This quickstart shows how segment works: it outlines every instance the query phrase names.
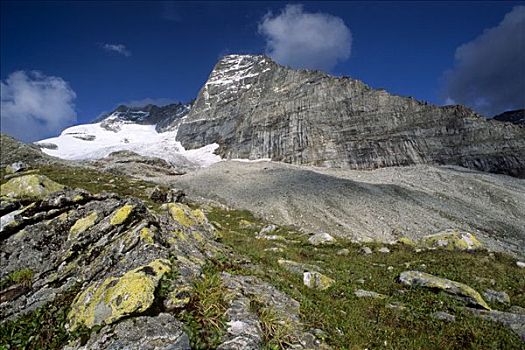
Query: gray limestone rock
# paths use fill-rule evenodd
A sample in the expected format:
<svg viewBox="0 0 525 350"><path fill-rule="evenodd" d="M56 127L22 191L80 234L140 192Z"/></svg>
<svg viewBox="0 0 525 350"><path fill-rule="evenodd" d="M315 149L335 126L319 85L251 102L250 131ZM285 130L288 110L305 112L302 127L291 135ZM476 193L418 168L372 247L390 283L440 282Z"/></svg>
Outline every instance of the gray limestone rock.
<svg viewBox="0 0 525 350"><path fill-rule="evenodd" d="M525 342L525 314L516 314L508 312L503 312L494 310L488 311L468 308L469 311L475 315L485 319L500 323L507 327L517 334Z"/></svg>
<svg viewBox="0 0 525 350"><path fill-rule="evenodd" d="M227 158L269 159L296 164L362 169L419 164L439 164L456 165L486 171L525 177L525 127L487 119L462 106L436 106L407 97L392 95L383 90L373 89L362 82L348 77L334 77L318 71L294 70L278 65L265 56L230 55L223 58L217 63L199 94L191 110L179 126L177 138L185 148L196 148L218 142L220 155Z"/></svg>
<svg viewBox="0 0 525 350"><path fill-rule="evenodd" d="M491 302L496 302L504 304L510 304L510 298L508 294L506 292L502 291L497 291L490 289L488 289L484 291L483 295L485 299Z"/></svg>

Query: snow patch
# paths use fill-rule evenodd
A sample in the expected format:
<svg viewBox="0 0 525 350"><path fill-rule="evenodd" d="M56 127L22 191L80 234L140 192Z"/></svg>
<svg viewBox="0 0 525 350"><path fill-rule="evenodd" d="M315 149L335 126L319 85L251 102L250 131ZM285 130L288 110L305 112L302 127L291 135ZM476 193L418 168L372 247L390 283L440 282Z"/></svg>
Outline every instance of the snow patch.
<svg viewBox="0 0 525 350"><path fill-rule="evenodd" d="M220 146L215 143L193 150L185 150L181 143L176 141L177 129L161 133L157 132L154 125L143 125L122 121L118 122L118 127L110 130L101 126L104 121L100 123L78 125L65 129L60 136L39 141L34 143L43 145L50 144L57 145L56 149L42 148L43 153L60 158L70 160L87 160L103 158L114 152L126 150L134 152L140 155L161 158L175 165L185 162L198 166L205 167L220 161L221 157L212 153ZM116 122L118 116L113 116L109 121Z"/></svg>

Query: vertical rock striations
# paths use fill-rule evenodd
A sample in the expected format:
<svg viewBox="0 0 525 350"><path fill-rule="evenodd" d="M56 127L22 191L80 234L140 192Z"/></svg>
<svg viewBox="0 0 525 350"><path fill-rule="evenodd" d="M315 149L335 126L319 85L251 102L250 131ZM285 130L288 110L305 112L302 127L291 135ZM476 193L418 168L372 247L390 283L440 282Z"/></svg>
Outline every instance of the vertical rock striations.
<svg viewBox="0 0 525 350"><path fill-rule="evenodd" d="M215 142L220 144L220 155L227 158L271 159L296 164L363 169L426 163L458 165L481 170L525 177L525 128L485 119L464 106L437 107L411 98L392 95L383 90L372 89L360 81L346 77L333 77L318 71L294 70L278 65L265 56L229 55L218 62L190 111L179 126L177 138L186 148L196 148Z"/></svg>

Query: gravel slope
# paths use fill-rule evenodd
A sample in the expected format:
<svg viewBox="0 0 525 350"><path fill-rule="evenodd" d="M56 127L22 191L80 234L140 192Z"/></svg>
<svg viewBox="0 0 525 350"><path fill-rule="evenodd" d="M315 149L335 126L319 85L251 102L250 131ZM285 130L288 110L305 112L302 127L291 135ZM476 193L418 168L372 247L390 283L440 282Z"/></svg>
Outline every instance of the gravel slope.
<svg viewBox="0 0 525 350"><path fill-rule="evenodd" d="M179 177L173 185L187 190L189 194L216 201L239 208L244 208L279 224L295 225L309 232L323 231L360 241L378 240L389 241L400 235L416 238L450 228L458 228L472 231L492 249L510 251L525 256L525 181L507 176L483 173L457 167L415 166L362 171L305 167L273 162L249 162L224 161Z"/></svg>

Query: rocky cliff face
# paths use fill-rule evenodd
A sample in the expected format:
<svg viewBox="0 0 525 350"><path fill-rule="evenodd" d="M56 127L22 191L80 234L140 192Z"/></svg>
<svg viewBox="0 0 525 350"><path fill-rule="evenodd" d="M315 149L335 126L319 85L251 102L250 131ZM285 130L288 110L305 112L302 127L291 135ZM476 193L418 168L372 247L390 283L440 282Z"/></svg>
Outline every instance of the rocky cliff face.
<svg viewBox="0 0 525 350"><path fill-rule="evenodd" d="M525 125L525 109L520 109L518 110L507 111L505 112L494 116L494 119L500 121L504 122L508 122L519 125Z"/></svg>
<svg viewBox="0 0 525 350"><path fill-rule="evenodd" d="M190 111L179 126L177 138L185 148L197 148L215 142L221 145L219 151L222 157L255 159L264 158L296 164L363 169L426 163L437 164L452 164L486 171L503 173L525 177L525 129L485 119L465 107L459 106L438 107L411 98L392 95L383 90L372 89L360 81L345 77L333 77L317 71L294 70L278 65L265 56L229 55L218 62Z"/></svg>

